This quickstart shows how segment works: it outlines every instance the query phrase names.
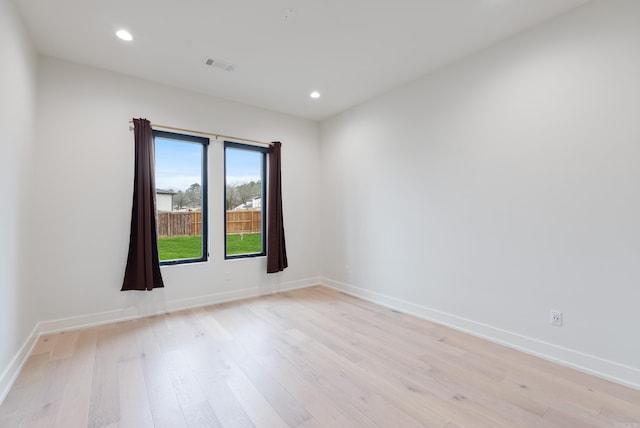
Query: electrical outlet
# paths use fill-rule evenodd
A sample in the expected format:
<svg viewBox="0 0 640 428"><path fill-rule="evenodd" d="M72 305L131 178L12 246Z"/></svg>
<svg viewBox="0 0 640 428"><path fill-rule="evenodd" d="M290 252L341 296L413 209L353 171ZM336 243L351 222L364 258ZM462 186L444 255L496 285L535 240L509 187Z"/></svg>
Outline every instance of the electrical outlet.
<svg viewBox="0 0 640 428"><path fill-rule="evenodd" d="M231 280L231 276L230 272L225 272L224 274L224 278L226 281L230 281Z"/></svg>
<svg viewBox="0 0 640 428"><path fill-rule="evenodd" d="M563 322L563 316L562 312L553 310L551 310L550 313L550 324L558 326L562 326Z"/></svg>

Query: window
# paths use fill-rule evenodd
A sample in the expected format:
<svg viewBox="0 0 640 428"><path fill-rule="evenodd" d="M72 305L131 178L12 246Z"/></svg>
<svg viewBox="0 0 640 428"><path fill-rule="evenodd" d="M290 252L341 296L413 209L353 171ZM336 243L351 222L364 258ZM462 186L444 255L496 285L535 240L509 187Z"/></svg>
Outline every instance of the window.
<svg viewBox="0 0 640 428"><path fill-rule="evenodd" d="M207 149L209 142L208 138L192 136L154 130L156 173L156 199L159 261L161 265L206 261L208 257L207 232Z"/></svg>
<svg viewBox="0 0 640 428"><path fill-rule="evenodd" d="M267 148L229 142L225 142L225 259L258 256L265 256L265 236L264 232L265 224L264 213L266 213L266 160Z"/></svg>

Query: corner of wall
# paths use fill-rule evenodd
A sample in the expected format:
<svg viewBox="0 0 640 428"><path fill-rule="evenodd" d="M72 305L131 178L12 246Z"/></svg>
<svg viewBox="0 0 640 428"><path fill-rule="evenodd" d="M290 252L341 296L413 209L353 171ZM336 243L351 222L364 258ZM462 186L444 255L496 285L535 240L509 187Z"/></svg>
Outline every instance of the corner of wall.
<svg viewBox="0 0 640 428"><path fill-rule="evenodd" d="M30 224L32 188L32 160L35 137L33 129L35 121L35 108L37 85L37 54L19 14L12 2L5 0L0 0L0 57L4 59L0 76L0 161L0 181L7 186L0 201L0 209L3 213L3 236L0 243L0 324L0 403L18 374L36 339L38 296L31 286L31 273L33 269L29 262L33 250L30 246Z"/></svg>

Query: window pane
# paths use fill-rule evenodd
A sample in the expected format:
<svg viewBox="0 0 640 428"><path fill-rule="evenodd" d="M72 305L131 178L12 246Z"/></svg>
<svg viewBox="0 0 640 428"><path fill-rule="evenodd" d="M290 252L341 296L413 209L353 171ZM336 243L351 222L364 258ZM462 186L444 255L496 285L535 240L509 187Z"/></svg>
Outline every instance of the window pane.
<svg viewBox="0 0 640 428"><path fill-rule="evenodd" d="M156 166L156 197L158 228L158 249L160 262L164 264L206 260L206 145L208 139L155 131Z"/></svg>
<svg viewBox="0 0 640 428"><path fill-rule="evenodd" d="M226 234L225 246L227 258L231 257L264 255L263 217L265 172L265 150L262 148L232 143L226 143L225 150L225 201L226 221L225 226Z"/></svg>

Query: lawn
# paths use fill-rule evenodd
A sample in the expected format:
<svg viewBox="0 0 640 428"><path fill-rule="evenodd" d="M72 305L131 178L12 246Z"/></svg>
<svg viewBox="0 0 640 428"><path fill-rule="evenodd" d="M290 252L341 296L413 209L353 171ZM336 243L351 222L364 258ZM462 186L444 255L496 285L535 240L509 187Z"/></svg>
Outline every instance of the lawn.
<svg viewBox="0 0 640 428"><path fill-rule="evenodd" d="M251 234L246 234L242 235L238 234L227 234L226 239L226 243L227 255L249 254L262 252L262 240L261 233L255 233Z"/></svg>
<svg viewBox="0 0 640 428"><path fill-rule="evenodd" d="M158 237L158 243L159 259L162 261L184 259L200 258L202 253L201 236L177 236L175 237ZM227 255L252 254L262 252L262 238L260 233L252 234L228 234L226 240Z"/></svg>
<svg viewBox="0 0 640 428"><path fill-rule="evenodd" d="M202 251L201 236L178 236L174 237L158 237L158 249L160 261L182 259L200 258L202 255Z"/></svg>

